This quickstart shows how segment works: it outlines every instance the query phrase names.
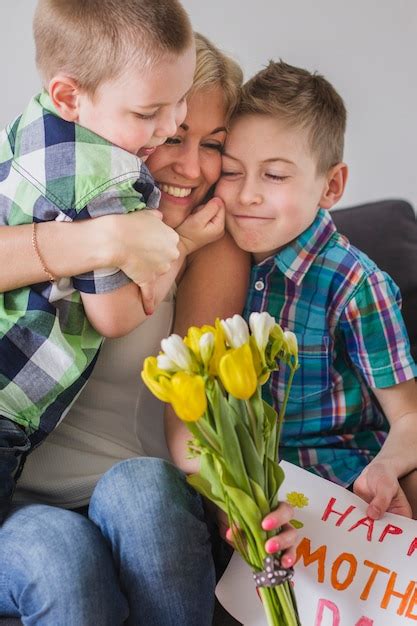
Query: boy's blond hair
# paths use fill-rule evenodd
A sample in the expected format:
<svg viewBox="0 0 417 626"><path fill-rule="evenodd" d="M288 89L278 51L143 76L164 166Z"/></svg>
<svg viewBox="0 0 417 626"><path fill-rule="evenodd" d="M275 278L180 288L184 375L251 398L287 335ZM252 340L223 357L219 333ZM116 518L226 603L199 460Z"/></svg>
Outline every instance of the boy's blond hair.
<svg viewBox="0 0 417 626"><path fill-rule="evenodd" d="M46 88L53 75L64 73L74 79L81 88L92 96L101 83L114 78L126 70L132 62L140 63L146 71L164 54L181 54L193 43L193 34L187 13L178 0L38 0L33 25L37 65Z"/></svg>
<svg viewBox="0 0 417 626"><path fill-rule="evenodd" d="M269 65L244 84L240 101L236 111L237 116L248 114L268 115L282 120L293 128L306 129L310 150L317 160L317 174L323 174L343 159L344 137L346 126L346 109L342 99L335 89L322 75L286 64L282 61L276 62L270 61Z"/></svg>
<svg viewBox="0 0 417 626"><path fill-rule="evenodd" d="M237 105L243 80L243 73L238 63L218 49L209 39L199 33L195 33L196 53L196 66L193 83L190 95L201 90L207 90L218 87L221 89L224 99L227 120L230 116Z"/></svg>

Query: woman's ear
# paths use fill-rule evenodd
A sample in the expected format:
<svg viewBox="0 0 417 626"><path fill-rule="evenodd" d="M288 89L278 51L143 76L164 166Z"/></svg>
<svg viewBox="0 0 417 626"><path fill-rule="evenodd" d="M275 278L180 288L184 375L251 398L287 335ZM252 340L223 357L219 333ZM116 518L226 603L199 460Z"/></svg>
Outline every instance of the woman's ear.
<svg viewBox="0 0 417 626"><path fill-rule="evenodd" d="M76 82L71 78L63 74L60 74L53 77L50 82L48 87L48 91L53 104L62 119L71 122L77 122L79 114L79 99L80 91Z"/></svg>
<svg viewBox="0 0 417 626"><path fill-rule="evenodd" d="M339 201L343 194L346 185L348 174L348 167L345 163L341 162L332 167L326 175L326 183L320 201L320 207L327 209L331 208Z"/></svg>

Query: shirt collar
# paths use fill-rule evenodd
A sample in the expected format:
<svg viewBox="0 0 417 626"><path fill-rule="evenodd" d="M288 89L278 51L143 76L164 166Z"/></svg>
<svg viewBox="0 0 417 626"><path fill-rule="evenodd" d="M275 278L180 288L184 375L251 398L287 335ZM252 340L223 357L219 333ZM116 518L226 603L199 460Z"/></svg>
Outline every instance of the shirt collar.
<svg viewBox="0 0 417 626"><path fill-rule="evenodd" d="M317 256L321 250L331 238L336 231L335 225L329 211L320 208L316 217L312 224L292 242L286 246L275 255L274 260L276 265L286 276L290 280L299 286Z"/></svg>

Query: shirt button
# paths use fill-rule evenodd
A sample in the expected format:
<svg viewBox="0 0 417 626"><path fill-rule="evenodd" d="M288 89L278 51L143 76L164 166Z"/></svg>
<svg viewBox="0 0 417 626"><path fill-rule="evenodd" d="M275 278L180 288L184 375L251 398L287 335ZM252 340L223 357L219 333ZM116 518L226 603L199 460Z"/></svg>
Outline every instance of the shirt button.
<svg viewBox="0 0 417 626"><path fill-rule="evenodd" d="M256 281L254 286L256 291L262 291L264 289L265 285L263 281L264 280L259 280L257 281Z"/></svg>

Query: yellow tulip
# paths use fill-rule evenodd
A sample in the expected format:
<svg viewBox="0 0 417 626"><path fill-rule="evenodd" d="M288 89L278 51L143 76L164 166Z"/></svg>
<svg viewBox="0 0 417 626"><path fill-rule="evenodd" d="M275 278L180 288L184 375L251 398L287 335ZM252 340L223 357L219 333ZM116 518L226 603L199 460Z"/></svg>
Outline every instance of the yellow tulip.
<svg viewBox="0 0 417 626"><path fill-rule="evenodd" d="M220 378L224 386L229 393L238 399L247 400L253 395L257 387L258 381L252 356L251 349L247 343L238 348L229 350L220 360L219 365L219 372Z"/></svg>
<svg viewBox="0 0 417 626"><path fill-rule="evenodd" d="M190 327L187 334L184 338L184 342L193 352L199 359L200 357L200 349L199 342L202 335L208 332L215 334L215 327L208 325L203 325L202 327L198 327L194 326Z"/></svg>
<svg viewBox="0 0 417 626"><path fill-rule="evenodd" d="M215 329L210 331L214 333L214 347L212 356L210 361L209 368L209 374L213 376L217 376L219 372L219 363L222 357L225 355L226 351L225 336L219 319L216 319L215 324Z"/></svg>
<svg viewBox="0 0 417 626"><path fill-rule="evenodd" d="M204 380L201 376L188 373L188 372L181 371L174 374L171 380L171 391L170 401L177 416L184 421L197 421L203 415L207 408L207 401Z"/></svg>
<svg viewBox="0 0 417 626"><path fill-rule="evenodd" d="M145 359L141 376L146 385L157 398L164 402L169 402L171 393L170 389L171 387L170 374L166 371L159 368L158 369L156 357L150 356Z"/></svg>

